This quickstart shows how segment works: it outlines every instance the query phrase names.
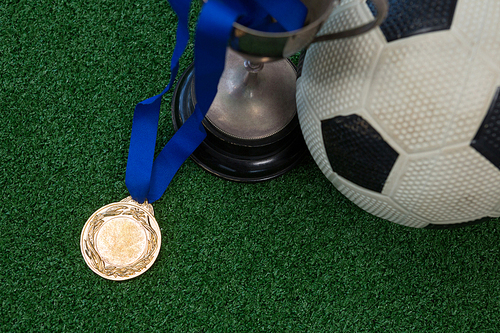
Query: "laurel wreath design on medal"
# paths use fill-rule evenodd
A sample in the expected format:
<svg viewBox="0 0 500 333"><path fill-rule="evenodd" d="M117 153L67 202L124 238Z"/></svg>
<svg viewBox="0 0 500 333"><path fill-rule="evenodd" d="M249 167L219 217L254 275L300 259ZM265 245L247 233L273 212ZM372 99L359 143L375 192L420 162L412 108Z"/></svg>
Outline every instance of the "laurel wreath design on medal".
<svg viewBox="0 0 500 333"><path fill-rule="evenodd" d="M87 222L82 232L81 243L82 253L87 264L92 270L103 277L113 280L125 280L141 274L151 266L158 254L161 241L161 237L157 223L154 217L154 212L152 206L146 202L141 205L129 197L119 202L108 205L95 212ZM124 265L115 265L106 261L99 252L97 241L97 236L104 224L114 218L121 218L129 218L140 225L145 232L146 236L146 245L143 253L139 259L130 264Z"/></svg>

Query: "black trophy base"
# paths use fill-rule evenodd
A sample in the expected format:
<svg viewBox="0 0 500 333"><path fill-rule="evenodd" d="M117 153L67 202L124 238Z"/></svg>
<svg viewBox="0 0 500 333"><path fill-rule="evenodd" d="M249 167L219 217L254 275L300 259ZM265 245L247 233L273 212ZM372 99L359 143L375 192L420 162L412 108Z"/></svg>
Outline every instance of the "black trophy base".
<svg viewBox="0 0 500 333"><path fill-rule="evenodd" d="M191 156L196 163L209 172L224 179L241 182L259 182L275 178L285 173L294 167L307 152L307 147L303 138L297 115L295 110L295 116L286 126L276 133L266 137L251 140L235 137L220 130L205 118L203 124L208 135ZM176 132L194 111L194 102L195 98L193 86L194 74L194 68L193 63L181 76L175 90L172 100L172 115L174 128ZM294 65L290 64L295 72Z"/></svg>

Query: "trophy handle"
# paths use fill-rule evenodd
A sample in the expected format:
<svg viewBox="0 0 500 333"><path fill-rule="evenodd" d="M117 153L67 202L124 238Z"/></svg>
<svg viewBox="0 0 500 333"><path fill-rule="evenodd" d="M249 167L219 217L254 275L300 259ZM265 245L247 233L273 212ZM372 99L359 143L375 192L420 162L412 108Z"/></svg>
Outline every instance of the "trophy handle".
<svg viewBox="0 0 500 333"><path fill-rule="evenodd" d="M312 43L327 41L337 39L356 36L365 33L378 26L384 21L388 13L388 4L387 0L372 0L377 10L377 15L375 19L363 25L350 29L343 31L325 35L317 36L313 39Z"/></svg>

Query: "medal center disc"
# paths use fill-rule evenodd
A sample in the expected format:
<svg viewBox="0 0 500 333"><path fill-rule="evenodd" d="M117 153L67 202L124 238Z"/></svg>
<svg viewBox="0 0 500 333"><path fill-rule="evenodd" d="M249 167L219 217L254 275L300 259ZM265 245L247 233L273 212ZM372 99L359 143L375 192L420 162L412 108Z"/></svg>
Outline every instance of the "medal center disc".
<svg viewBox="0 0 500 333"><path fill-rule="evenodd" d="M147 237L144 229L131 219L123 217L118 217L109 220L101 227L96 237L97 250L104 261L111 265L120 267L129 265L141 258L147 246Z"/></svg>

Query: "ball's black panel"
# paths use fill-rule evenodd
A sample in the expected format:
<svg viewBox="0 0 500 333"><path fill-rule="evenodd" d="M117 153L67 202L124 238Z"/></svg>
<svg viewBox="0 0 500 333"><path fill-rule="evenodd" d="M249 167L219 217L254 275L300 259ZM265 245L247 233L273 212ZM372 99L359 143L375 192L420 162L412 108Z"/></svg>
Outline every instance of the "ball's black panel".
<svg viewBox="0 0 500 333"><path fill-rule="evenodd" d="M358 185L376 192L381 193L387 178L395 162L398 157L398 153L387 144L381 136L368 122L358 115L351 115L347 116L338 116L321 122L323 139L326 151L331 167L337 174Z"/></svg>
<svg viewBox="0 0 500 333"><path fill-rule="evenodd" d="M458 0L389 0L389 10L387 18L380 27L388 42L418 34L448 29L451 27L452 22L456 6ZM375 16L376 10L372 3L368 2L369 7Z"/></svg>
<svg viewBox="0 0 500 333"><path fill-rule="evenodd" d="M500 86L496 92L488 112L485 117L479 129L474 138L471 142L471 146L475 149L499 169L500 169Z"/></svg>

